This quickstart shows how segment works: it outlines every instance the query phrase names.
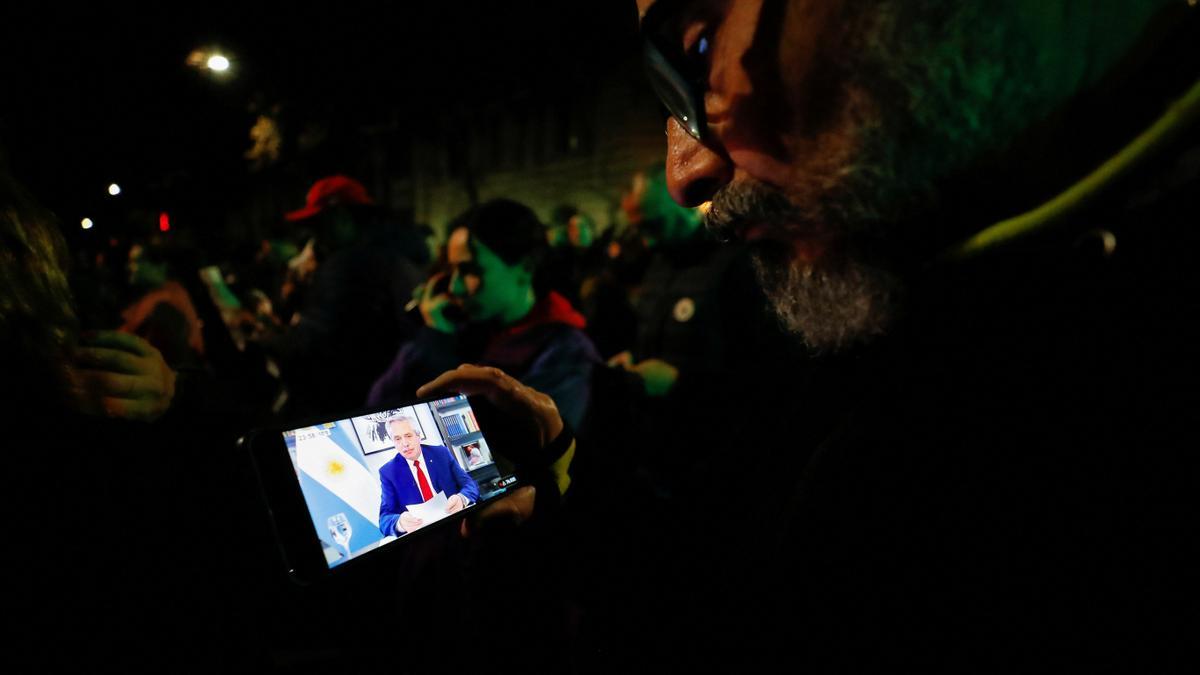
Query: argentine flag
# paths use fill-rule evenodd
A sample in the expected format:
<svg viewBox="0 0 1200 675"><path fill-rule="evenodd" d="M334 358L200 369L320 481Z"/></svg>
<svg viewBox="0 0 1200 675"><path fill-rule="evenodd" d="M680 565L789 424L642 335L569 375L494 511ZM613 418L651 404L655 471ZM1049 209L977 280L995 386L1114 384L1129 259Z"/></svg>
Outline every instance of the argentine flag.
<svg viewBox="0 0 1200 675"><path fill-rule="evenodd" d="M377 536L381 489L379 479L367 466L350 421L346 420L297 430L295 440L297 467L301 475L301 486L309 505L319 534L325 539L329 536L324 530L324 519L337 512L345 512L352 522L369 523ZM353 539L359 539L360 530L356 524ZM363 529L360 534L367 538L369 530ZM361 542L351 548L360 548Z"/></svg>

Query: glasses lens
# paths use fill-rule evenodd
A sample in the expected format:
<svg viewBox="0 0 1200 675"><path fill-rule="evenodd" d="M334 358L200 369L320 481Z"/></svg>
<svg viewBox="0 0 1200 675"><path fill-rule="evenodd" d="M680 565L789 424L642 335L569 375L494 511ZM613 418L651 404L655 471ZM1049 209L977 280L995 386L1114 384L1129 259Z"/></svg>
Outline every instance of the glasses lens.
<svg viewBox="0 0 1200 675"><path fill-rule="evenodd" d="M695 90L667 60L653 43L648 40L644 42L644 55L648 74L651 85L659 99L670 113L690 135L700 141L701 135L703 110L698 103Z"/></svg>

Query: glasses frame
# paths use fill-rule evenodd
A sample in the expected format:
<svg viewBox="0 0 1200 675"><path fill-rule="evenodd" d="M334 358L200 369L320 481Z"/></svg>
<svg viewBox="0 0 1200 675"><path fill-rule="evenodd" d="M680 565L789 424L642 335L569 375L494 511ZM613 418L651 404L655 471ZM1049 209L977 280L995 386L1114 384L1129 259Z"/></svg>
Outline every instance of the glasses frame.
<svg viewBox="0 0 1200 675"><path fill-rule="evenodd" d="M651 87L667 111L689 135L699 141L703 141L707 125L705 116L704 95L707 85L707 76L688 78L685 74L688 70L682 66L683 58L678 45L666 44L660 29L669 19L693 0L659 0L644 14L641 25L644 62Z"/></svg>

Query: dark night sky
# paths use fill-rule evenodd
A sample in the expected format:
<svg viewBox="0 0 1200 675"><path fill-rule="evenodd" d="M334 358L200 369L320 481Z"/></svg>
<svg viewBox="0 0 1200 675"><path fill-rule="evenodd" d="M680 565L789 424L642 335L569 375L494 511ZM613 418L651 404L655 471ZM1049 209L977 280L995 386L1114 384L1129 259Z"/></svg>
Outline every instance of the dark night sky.
<svg viewBox="0 0 1200 675"><path fill-rule="evenodd" d="M198 4L132 10L91 3L77 10L53 12L6 7L0 29L0 75L4 93L0 116L0 137L15 175L67 222L104 205L108 182L119 181L129 201L142 198L148 209L173 198L207 198L244 179L248 131L255 117L254 105L283 104L283 119L353 126L396 116L416 130L446 110L492 99L518 89L546 98L567 87L586 87L589 75L631 48L632 4L609 1L537 2L535 1L363 4L340 2L303 7L265 8L247 3L233 8ZM234 60L232 76L223 82L184 64L190 50L211 44L225 49Z"/></svg>

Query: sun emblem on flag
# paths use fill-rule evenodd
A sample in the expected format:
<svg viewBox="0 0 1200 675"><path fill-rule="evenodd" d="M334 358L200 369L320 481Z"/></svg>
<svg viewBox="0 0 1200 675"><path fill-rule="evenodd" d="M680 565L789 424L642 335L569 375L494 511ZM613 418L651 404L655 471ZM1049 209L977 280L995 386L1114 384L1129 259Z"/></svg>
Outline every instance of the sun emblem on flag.
<svg viewBox="0 0 1200 675"><path fill-rule="evenodd" d="M340 462L332 459L328 464L327 469L327 473L331 476L339 476L345 472L345 465Z"/></svg>

